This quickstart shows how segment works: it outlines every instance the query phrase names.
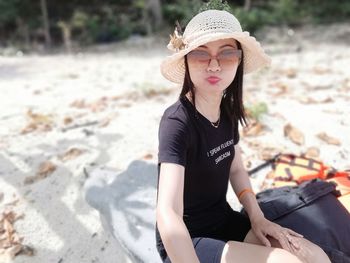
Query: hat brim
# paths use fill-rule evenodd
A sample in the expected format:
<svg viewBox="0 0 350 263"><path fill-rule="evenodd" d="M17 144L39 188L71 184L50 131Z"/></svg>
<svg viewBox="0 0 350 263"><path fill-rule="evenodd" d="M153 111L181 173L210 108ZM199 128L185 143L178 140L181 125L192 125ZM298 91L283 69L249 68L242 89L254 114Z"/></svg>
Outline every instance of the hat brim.
<svg viewBox="0 0 350 263"><path fill-rule="evenodd" d="M247 32L223 33L217 33L203 36L197 39L194 43L187 47L177 52L172 55L168 56L162 61L161 66L161 72L164 77L169 80L175 83L182 84L184 80L185 71L184 56L194 49L203 44L221 39L225 39L232 38L240 42L243 51L244 73L249 73L254 71L260 68L271 64L271 58L266 54L258 41Z"/></svg>

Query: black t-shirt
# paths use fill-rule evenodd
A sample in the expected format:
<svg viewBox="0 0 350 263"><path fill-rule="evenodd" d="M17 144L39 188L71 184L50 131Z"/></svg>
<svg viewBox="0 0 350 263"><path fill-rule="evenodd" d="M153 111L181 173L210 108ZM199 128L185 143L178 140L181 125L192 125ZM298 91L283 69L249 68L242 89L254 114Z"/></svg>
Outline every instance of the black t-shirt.
<svg viewBox="0 0 350 263"><path fill-rule="evenodd" d="M210 229L224 222L228 214L227 211L230 207L226 200L226 196L229 179L229 172L231 164L235 154L234 145L239 142L238 121L234 125L221 106L221 119L218 128L213 127L209 120L197 111L191 102L185 97L181 97L178 101L165 110L160 122L159 133L158 176L160 164L164 162L179 164L185 167L184 188L184 210L183 219L191 237L208 236ZM160 255L164 261L166 253L156 225L156 232L157 248Z"/></svg>

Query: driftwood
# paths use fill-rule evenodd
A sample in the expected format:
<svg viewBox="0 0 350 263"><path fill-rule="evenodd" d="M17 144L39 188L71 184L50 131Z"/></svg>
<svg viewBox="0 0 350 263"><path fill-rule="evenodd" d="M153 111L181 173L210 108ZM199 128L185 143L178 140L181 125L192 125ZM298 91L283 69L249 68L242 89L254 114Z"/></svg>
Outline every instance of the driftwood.
<svg viewBox="0 0 350 263"><path fill-rule="evenodd" d="M65 132L69 130L85 127L96 125L100 122L98 121L92 121L88 122L80 124L75 124L71 126L67 127L61 129L62 132Z"/></svg>

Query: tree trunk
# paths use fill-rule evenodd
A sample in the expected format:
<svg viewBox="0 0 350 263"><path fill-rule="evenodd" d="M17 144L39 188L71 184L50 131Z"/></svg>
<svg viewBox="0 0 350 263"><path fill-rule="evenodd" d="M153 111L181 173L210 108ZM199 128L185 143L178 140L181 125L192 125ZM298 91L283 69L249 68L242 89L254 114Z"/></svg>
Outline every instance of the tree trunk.
<svg viewBox="0 0 350 263"><path fill-rule="evenodd" d="M20 36L24 44L24 48L27 49L30 47L30 42L29 29L27 24L23 21L21 17L17 17L16 20L17 29Z"/></svg>
<svg viewBox="0 0 350 263"><path fill-rule="evenodd" d="M46 0L41 0L41 8L43 20L44 31L46 44L49 48L51 45L51 38L49 24L48 13L47 9L47 5Z"/></svg>
<svg viewBox="0 0 350 263"><path fill-rule="evenodd" d="M251 8L251 0L245 0L244 5L244 10L249 11Z"/></svg>
<svg viewBox="0 0 350 263"><path fill-rule="evenodd" d="M67 53L72 53L72 49L71 34L71 26L67 23L63 21L59 21L57 25L61 29L62 35L63 40L65 48Z"/></svg>
<svg viewBox="0 0 350 263"><path fill-rule="evenodd" d="M152 17L153 23L155 29L159 29L162 25L163 24L163 20L161 4L160 0L148 0L148 4L147 6L150 13Z"/></svg>

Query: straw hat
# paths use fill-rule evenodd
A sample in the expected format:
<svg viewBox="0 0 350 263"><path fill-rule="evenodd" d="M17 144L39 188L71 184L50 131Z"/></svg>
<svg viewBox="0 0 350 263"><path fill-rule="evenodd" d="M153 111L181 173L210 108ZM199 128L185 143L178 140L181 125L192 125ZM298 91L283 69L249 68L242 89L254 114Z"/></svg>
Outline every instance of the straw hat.
<svg viewBox="0 0 350 263"><path fill-rule="evenodd" d="M259 42L246 31L242 32L241 25L234 15L226 11L216 10L208 10L195 15L187 25L182 37L176 29L175 30L167 47L175 53L166 57L161 64L161 72L164 77L173 82L181 84L183 83L185 72L184 56L192 50L203 44L213 41L221 39L233 38L240 42L244 56L244 73L249 73L265 65L269 65L271 61L270 57L266 55Z"/></svg>

